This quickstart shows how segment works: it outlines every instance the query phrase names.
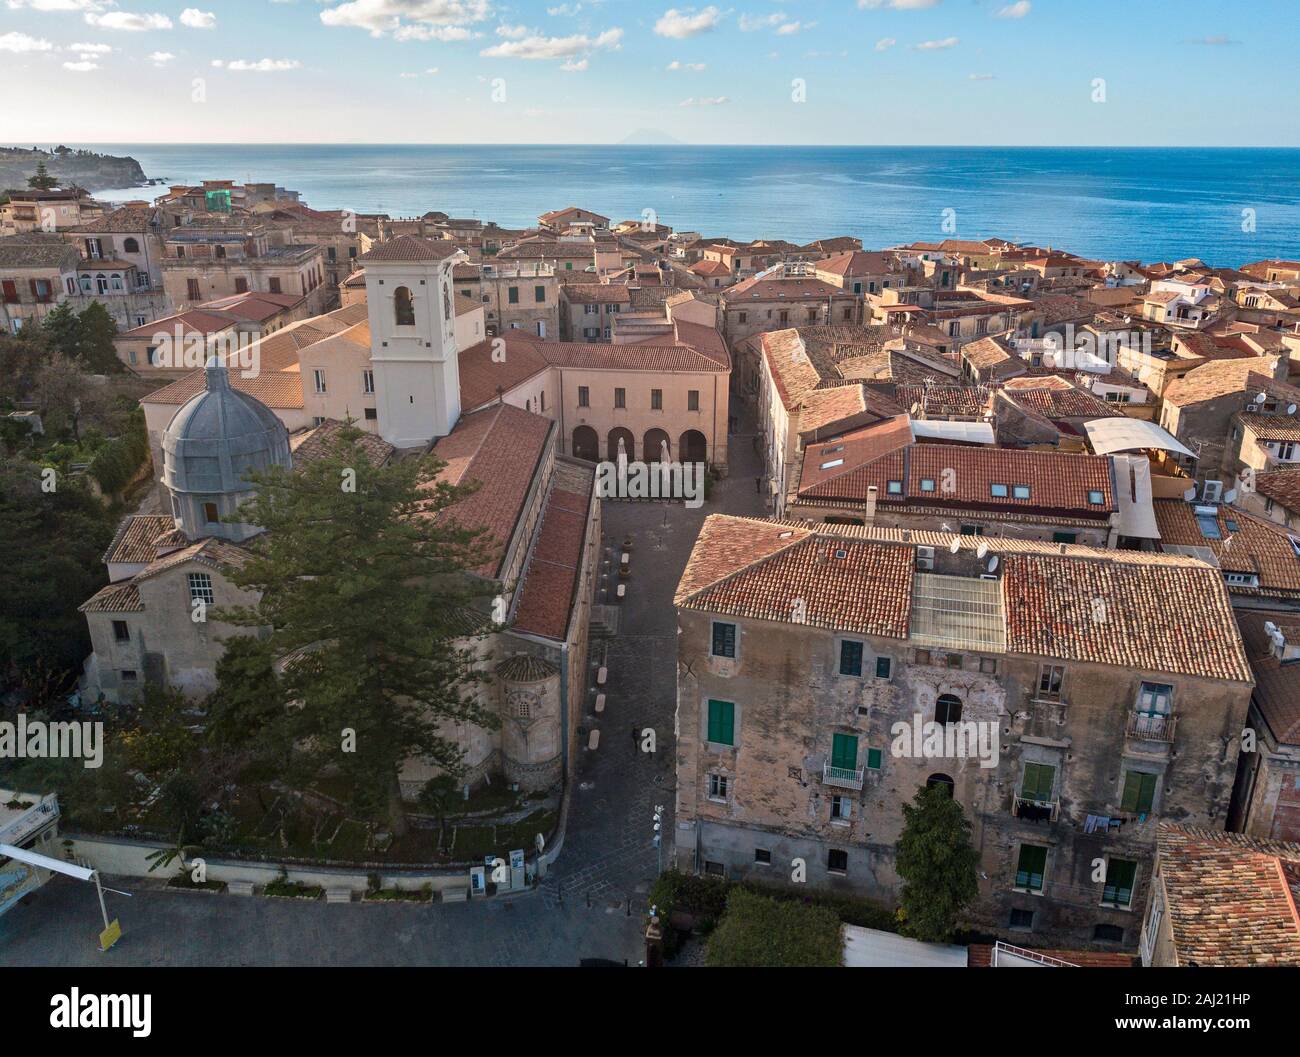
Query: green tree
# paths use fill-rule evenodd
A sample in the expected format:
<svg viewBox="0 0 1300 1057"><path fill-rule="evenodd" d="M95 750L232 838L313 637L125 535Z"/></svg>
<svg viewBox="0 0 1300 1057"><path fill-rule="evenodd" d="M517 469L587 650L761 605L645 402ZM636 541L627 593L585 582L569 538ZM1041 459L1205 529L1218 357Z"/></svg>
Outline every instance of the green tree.
<svg viewBox="0 0 1300 1057"><path fill-rule="evenodd" d="M214 744L245 753L259 759L286 759L289 747L286 702L282 688L274 670L272 655L266 642L252 635L236 635L226 641L224 654L216 665L217 688L208 701L208 729Z"/></svg>
<svg viewBox="0 0 1300 1057"><path fill-rule="evenodd" d="M461 751L440 732L443 723L466 723L493 728L500 721L478 704L474 692L484 676L473 667L473 644L464 648L464 611L496 587L465 575L489 559L481 530L465 528L445 512L470 490L435 479L443 464L428 456L375 466L358 444L363 434L349 423L325 454L293 472L277 467L249 476L257 491L241 509L238 520L266 529L253 547L253 558L229 574L239 587L260 593L258 605L221 611L216 618L240 625L272 628L267 644L274 656L284 659L283 684L295 743L306 746L297 759L316 775L327 766L337 767L355 790L354 809L387 819L395 835L407 831L398 775L406 759L419 757L454 775L462 771Z"/></svg>
<svg viewBox="0 0 1300 1057"><path fill-rule="evenodd" d="M451 807L461 795L459 786L454 778L448 774L441 774L426 782L419 793L417 800L420 807L432 812L437 819L439 832L438 849L446 847L445 821Z"/></svg>
<svg viewBox="0 0 1300 1057"><path fill-rule="evenodd" d="M901 904L906 916L905 932L923 941L944 942L952 936L960 912L976 898L978 855L971 842L970 824L962 808L944 784L919 789L911 804L903 804L904 826L896 845L896 868L902 881Z"/></svg>
<svg viewBox="0 0 1300 1057"><path fill-rule="evenodd" d="M40 160L37 164L36 173L27 179L27 183L30 188L41 190L49 190L58 186L58 180L49 174L44 161Z"/></svg>
<svg viewBox="0 0 1300 1057"><path fill-rule="evenodd" d="M45 316L41 326L52 347L71 359L76 360L87 372L105 374L121 372L123 368L113 343L118 331L116 322L99 301L94 301L79 313L75 312L68 302L63 302Z"/></svg>
<svg viewBox="0 0 1300 1057"><path fill-rule="evenodd" d="M832 910L805 903L775 899L735 887L728 895L726 913L707 941L706 964L710 967L770 967L841 966L843 958L840 920Z"/></svg>

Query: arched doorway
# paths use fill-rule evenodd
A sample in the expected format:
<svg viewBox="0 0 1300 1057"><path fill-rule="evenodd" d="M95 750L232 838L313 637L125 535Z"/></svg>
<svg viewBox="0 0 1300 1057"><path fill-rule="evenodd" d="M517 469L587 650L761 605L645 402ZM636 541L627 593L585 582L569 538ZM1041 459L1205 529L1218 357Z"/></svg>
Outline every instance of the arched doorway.
<svg viewBox="0 0 1300 1057"><path fill-rule="evenodd" d="M573 430L572 455L576 458L594 462L599 461L599 437L591 426L581 425Z"/></svg>
<svg viewBox="0 0 1300 1057"><path fill-rule="evenodd" d="M647 430L644 436L643 453L643 458L645 462L649 463L662 461L665 447L668 447L667 456L671 461L671 448L669 438L666 432L657 428Z"/></svg>
<svg viewBox="0 0 1300 1057"><path fill-rule="evenodd" d="M607 457L610 462L616 462L619 454L619 441L622 440L624 448L624 454L629 461L634 461L636 457L635 440L634 434L630 430L623 427L617 427L610 430L607 439L608 446Z"/></svg>
<svg viewBox="0 0 1300 1057"><path fill-rule="evenodd" d="M927 778L926 785L926 789L937 787L945 789L950 797L954 794L955 786L954 780L949 775L942 773L934 773Z"/></svg>
<svg viewBox="0 0 1300 1057"><path fill-rule="evenodd" d="M698 430L690 429L681 434L678 448L680 461L684 463L699 463L707 461L707 442L705 436Z"/></svg>

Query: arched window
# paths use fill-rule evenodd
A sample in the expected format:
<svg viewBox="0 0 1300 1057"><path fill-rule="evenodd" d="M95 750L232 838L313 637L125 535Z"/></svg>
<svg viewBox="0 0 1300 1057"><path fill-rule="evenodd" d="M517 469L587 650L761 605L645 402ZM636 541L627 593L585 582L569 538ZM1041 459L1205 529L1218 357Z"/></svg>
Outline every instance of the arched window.
<svg viewBox="0 0 1300 1057"><path fill-rule="evenodd" d="M411 293L408 288L402 286L395 289L394 294L394 303L395 323L399 326L415 326L415 315Z"/></svg>
<svg viewBox="0 0 1300 1057"><path fill-rule="evenodd" d="M962 703L956 696L949 694L943 694L937 699L936 706L935 722L944 725L955 723L961 721Z"/></svg>
<svg viewBox="0 0 1300 1057"><path fill-rule="evenodd" d="M955 786L954 780L949 775L942 773L934 773L927 778L926 785L926 789L937 787L945 788L950 797L954 794Z"/></svg>
<svg viewBox="0 0 1300 1057"><path fill-rule="evenodd" d="M124 239L123 246L123 251L127 253L139 253L139 245L137 240L133 237L128 237Z"/></svg>

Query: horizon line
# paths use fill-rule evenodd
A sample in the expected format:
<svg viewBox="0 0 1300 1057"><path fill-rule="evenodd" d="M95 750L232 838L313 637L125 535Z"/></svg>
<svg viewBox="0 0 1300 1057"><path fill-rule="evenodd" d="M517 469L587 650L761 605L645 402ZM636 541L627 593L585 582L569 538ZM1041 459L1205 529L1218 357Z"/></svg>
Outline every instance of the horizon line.
<svg viewBox="0 0 1300 1057"><path fill-rule="evenodd" d="M697 148L717 149L742 148L782 149L801 148L854 149L1035 150L1145 150L1178 151L1201 150L1283 150L1300 152L1300 145L1266 144L1231 145L1215 144L981 144L913 143L874 144L858 143L699 143L548 142L498 141L489 142L355 141L169 140L162 141L94 140L68 140L52 137L47 141L57 146L77 142L90 146L128 146L169 147L192 146L435 147L562 147ZM34 144L30 147L11 142L0 146L20 150L41 149Z"/></svg>

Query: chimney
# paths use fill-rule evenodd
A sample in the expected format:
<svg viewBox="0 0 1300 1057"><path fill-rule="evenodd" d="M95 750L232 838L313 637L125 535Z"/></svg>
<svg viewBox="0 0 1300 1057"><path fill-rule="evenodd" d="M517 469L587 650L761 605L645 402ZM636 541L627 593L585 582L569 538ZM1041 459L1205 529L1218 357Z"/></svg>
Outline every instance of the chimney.
<svg viewBox="0 0 1300 1057"><path fill-rule="evenodd" d="M878 488L875 484L868 487L866 506L864 516L865 524L869 526L873 525L875 516L878 494Z"/></svg>

